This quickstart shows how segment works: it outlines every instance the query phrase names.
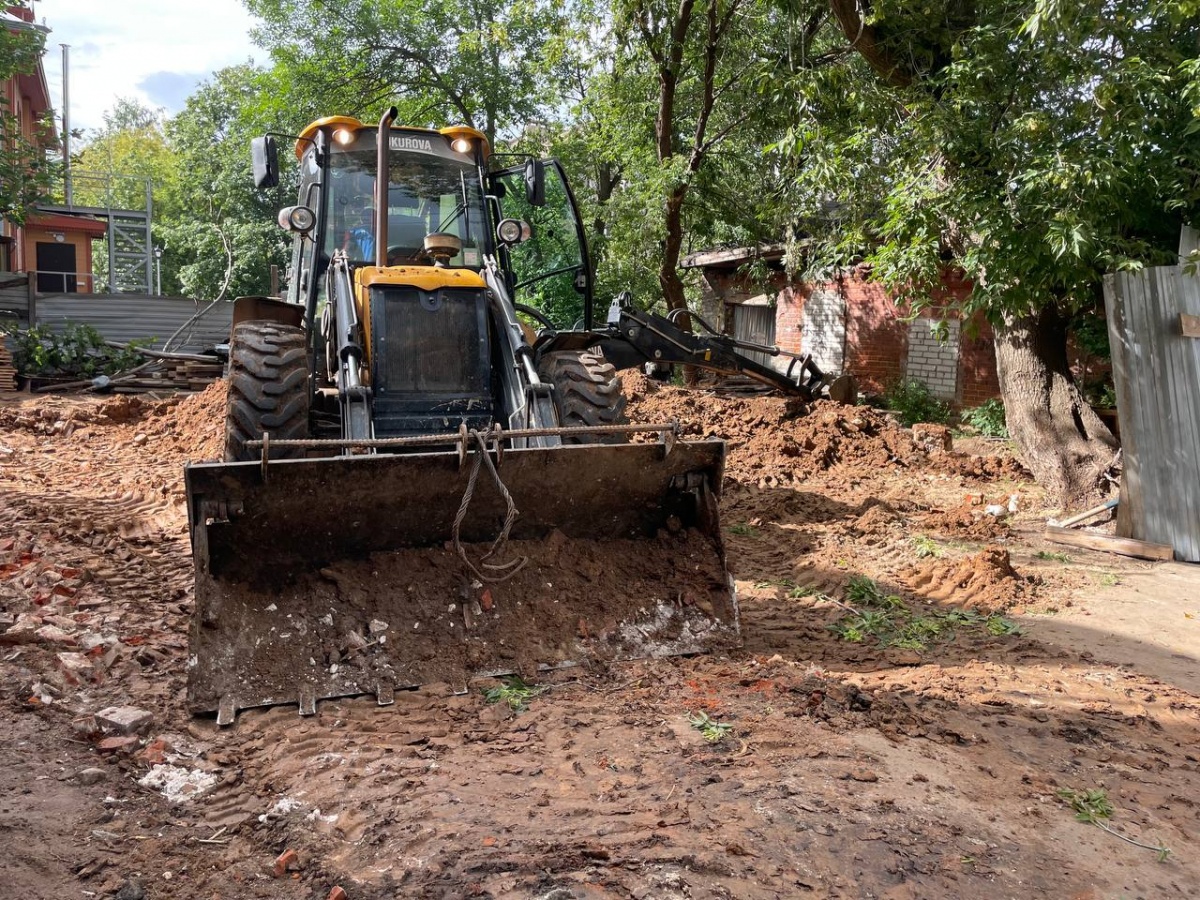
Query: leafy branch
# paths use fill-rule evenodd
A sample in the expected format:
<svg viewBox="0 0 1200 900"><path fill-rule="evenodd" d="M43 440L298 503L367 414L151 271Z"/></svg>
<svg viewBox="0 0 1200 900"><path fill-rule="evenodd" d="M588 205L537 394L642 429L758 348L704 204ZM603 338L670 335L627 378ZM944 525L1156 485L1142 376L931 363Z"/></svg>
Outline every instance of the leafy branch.
<svg viewBox="0 0 1200 900"><path fill-rule="evenodd" d="M1104 820L1111 819L1115 810L1104 789L1095 789L1079 792L1069 788L1064 788L1057 791L1057 796L1075 812L1077 821L1096 826L1107 833L1137 847L1153 851L1157 854L1158 861L1165 861L1170 855L1172 851L1163 844L1150 845L1129 837L1106 825Z"/></svg>

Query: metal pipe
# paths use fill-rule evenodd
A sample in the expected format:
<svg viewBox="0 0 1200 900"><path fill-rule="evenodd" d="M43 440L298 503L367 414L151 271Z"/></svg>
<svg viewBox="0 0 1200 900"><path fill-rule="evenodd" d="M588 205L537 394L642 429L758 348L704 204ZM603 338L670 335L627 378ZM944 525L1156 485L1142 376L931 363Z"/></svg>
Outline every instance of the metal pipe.
<svg viewBox="0 0 1200 900"><path fill-rule="evenodd" d="M377 135L377 177L376 190L375 265L381 269L387 266L388 228L389 176L390 127L398 115L397 108L392 106L385 111L379 123Z"/></svg>
<svg viewBox="0 0 1200 900"><path fill-rule="evenodd" d="M678 422L659 424L591 426L574 426L550 428L535 428L506 430L498 429L479 433L490 443L493 439L510 440L555 436L563 437L645 433L671 434L678 437L679 429ZM372 439L302 439L270 440L271 448L314 448L340 446L348 446L372 448L435 446L459 443L464 439L459 432L441 435L422 435L405 437ZM249 449L260 449L264 442L260 440L249 440L244 445Z"/></svg>
<svg viewBox="0 0 1200 900"><path fill-rule="evenodd" d="M69 44L60 44L62 51L62 119L63 135L62 139L64 171L64 192L65 204L69 207L73 205L73 195L70 159L70 125L69 102Z"/></svg>
<svg viewBox="0 0 1200 900"><path fill-rule="evenodd" d="M341 366L341 376L339 386L343 393L358 389L361 385L359 372L363 351L357 339L359 324L349 272L348 264L343 251L336 251L329 269L330 293L334 308L337 351Z"/></svg>

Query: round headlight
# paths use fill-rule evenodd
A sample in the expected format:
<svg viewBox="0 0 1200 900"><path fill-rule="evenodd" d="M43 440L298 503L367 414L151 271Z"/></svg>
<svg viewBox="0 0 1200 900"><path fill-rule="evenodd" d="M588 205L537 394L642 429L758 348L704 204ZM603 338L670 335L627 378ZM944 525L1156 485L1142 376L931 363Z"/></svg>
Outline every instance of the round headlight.
<svg viewBox="0 0 1200 900"><path fill-rule="evenodd" d="M278 215L278 224L287 231L306 233L315 226L316 216L312 209L305 206L294 206L281 209Z"/></svg>
<svg viewBox="0 0 1200 900"><path fill-rule="evenodd" d="M509 218L501 220L497 226L497 235L500 242L507 245L516 244L528 239L531 234L530 226L523 221Z"/></svg>
<svg viewBox="0 0 1200 900"><path fill-rule="evenodd" d="M472 144L470 140L462 137L458 137L451 142L451 146L454 151L464 154L469 154L472 150Z"/></svg>
<svg viewBox="0 0 1200 900"><path fill-rule="evenodd" d="M315 225L316 221L316 217L315 213L312 209L305 206L296 206L292 210L289 216L289 220L292 230L305 233L311 230Z"/></svg>
<svg viewBox="0 0 1200 900"><path fill-rule="evenodd" d="M356 137L354 132L344 128L339 128L334 131L332 136L335 142L343 146L353 143Z"/></svg>

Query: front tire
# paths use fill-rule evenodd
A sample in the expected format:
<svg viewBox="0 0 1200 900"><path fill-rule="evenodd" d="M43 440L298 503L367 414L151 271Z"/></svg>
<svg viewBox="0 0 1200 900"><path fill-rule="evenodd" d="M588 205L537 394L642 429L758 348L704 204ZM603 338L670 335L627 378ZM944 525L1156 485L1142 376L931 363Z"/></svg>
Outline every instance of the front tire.
<svg viewBox="0 0 1200 900"><path fill-rule="evenodd" d="M615 368L598 351L563 351L547 354L540 360L538 369L540 377L554 386L555 401L561 425L565 427L616 425L629 423L625 413L626 400L621 391L621 383ZM563 442L569 444L628 443L628 434L608 434L604 435L564 437Z"/></svg>
<svg viewBox="0 0 1200 900"><path fill-rule="evenodd" d="M310 396L307 336L305 328L258 320L239 323L234 329L230 344L229 381L226 415L226 460L232 462L258 460L261 453L247 449L246 442L261 439L264 433L277 440L309 438L309 418ZM277 448L269 452L272 459L303 457L303 448Z"/></svg>

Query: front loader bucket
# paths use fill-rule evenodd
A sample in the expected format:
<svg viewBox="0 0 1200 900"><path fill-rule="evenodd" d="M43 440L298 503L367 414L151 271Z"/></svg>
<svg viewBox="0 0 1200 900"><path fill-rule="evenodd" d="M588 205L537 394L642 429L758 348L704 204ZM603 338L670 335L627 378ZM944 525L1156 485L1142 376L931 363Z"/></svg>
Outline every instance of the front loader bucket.
<svg viewBox="0 0 1200 900"><path fill-rule="evenodd" d="M610 445L575 445L502 451L497 471L519 511L510 536L487 564L526 563L507 580L483 582L464 563L450 538L468 486L472 457L448 452L189 465L185 472L196 574L196 605L190 636L189 703L193 712L214 712L224 724L244 707L298 702L302 714L313 713L318 699L367 693L389 703L394 689L441 681L462 689L473 675L524 673L588 660L670 655L733 647L740 643L736 600L725 564L716 506L725 454L722 441ZM485 469L479 476L461 523L461 549L479 572L492 573L481 562L505 521L506 502Z"/></svg>

